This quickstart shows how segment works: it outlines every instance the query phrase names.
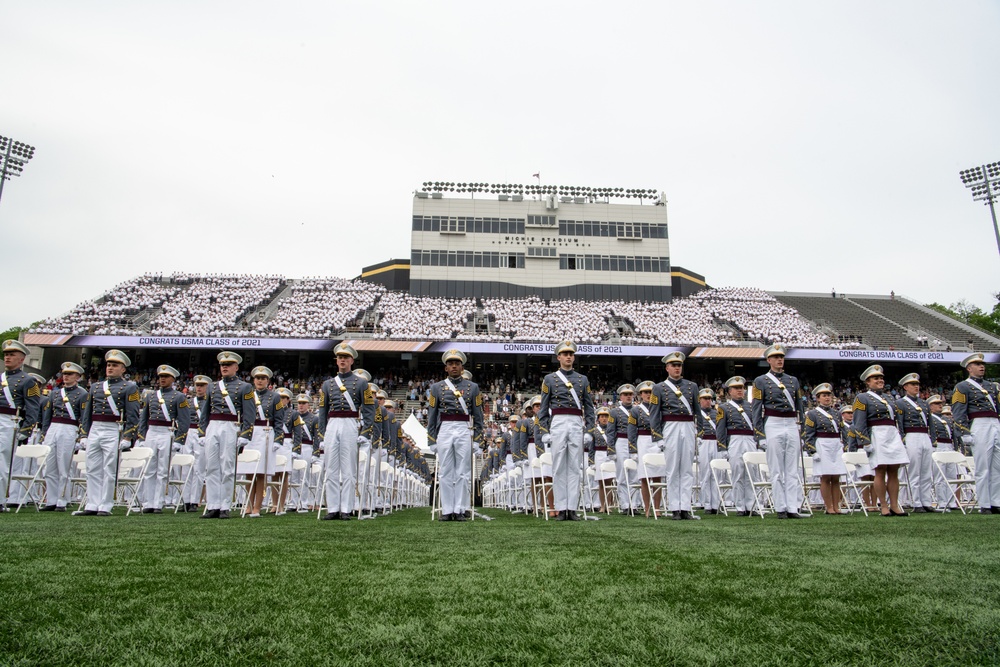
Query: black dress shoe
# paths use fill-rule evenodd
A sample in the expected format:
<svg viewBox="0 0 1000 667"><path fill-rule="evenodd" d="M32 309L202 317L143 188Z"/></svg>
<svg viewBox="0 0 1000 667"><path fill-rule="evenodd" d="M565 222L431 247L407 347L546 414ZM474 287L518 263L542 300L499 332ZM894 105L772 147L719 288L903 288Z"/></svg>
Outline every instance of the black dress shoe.
<svg viewBox="0 0 1000 667"><path fill-rule="evenodd" d="M787 512L787 518L792 519L799 519L803 518L800 514L793 512Z"/></svg>
<svg viewBox="0 0 1000 667"><path fill-rule="evenodd" d="M454 514L453 516L453 520L456 521L461 522L465 522L468 520L465 513L460 513L462 514Z"/></svg>
<svg viewBox="0 0 1000 667"><path fill-rule="evenodd" d="M890 516L895 516L900 517L905 516L909 516L908 512L903 511L899 512L896 512L890 509Z"/></svg>
<svg viewBox="0 0 1000 667"><path fill-rule="evenodd" d="M980 508L979 511L980 514L993 514L992 508Z"/></svg>
<svg viewBox="0 0 1000 667"><path fill-rule="evenodd" d="M354 512L341 512L339 517L341 521L349 521L357 517Z"/></svg>
<svg viewBox="0 0 1000 667"><path fill-rule="evenodd" d="M153 514L163 514L162 509L158 508L153 508L152 511Z"/></svg>
<svg viewBox="0 0 1000 667"><path fill-rule="evenodd" d="M568 520L567 512L565 511L559 511L557 515L554 520L557 521L564 521Z"/></svg>
<svg viewBox="0 0 1000 667"><path fill-rule="evenodd" d="M996 506L991 506L990 510L992 514L1000 514L1000 507Z"/></svg>
<svg viewBox="0 0 1000 667"><path fill-rule="evenodd" d="M451 521L453 515L451 514L446 514L442 513L439 520L443 522Z"/></svg>
<svg viewBox="0 0 1000 667"><path fill-rule="evenodd" d="M682 515L680 511L673 511L671 514L671 520L681 520L683 519Z"/></svg>
<svg viewBox="0 0 1000 667"><path fill-rule="evenodd" d="M320 520L326 521L329 520L339 520L340 516L340 512L330 512L320 517Z"/></svg>
<svg viewBox="0 0 1000 667"><path fill-rule="evenodd" d="M107 511L98 511L95 516L112 516L111 512Z"/></svg>
<svg viewBox="0 0 1000 667"><path fill-rule="evenodd" d="M785 519L789 518L789 516L787 512L781 511L783 512L777 512L777 518L780 519Z"/></svg>
<svg viewBox="0 0 1000 667"><path fill-rule="evenodd" d="M929 511L925 508L921 506L915 506L912 510L913 514L921 513L925 513Z"/></svg>
<svg viewBox="0 0 1000 667"><path fill-rule="evenodd" d="M141 512L143 514L151 514L154 512L153 508L143 508Z"/></svg>
<svg viewBox="0 0 1000 667"><path fill-rule="evenodd" d="M471 519L472 517L472 511L467 511L469 510L465 511L464 515L466 519Z"/></svg>
<svg viewBox="0 0 1000 667"><path fill-rule="evenodd" d="M204 519L218 519L220 515L220 509L214 509L212 510L208 510L199 518Z"/></svg>
<svg viewBox="0 0 1000 667"><path fill-rule="evenodd" d="M81 511L72 512L73 516L95 516L99 513L95 510L79 510Z"/></svg>
<svg viewBox="0 0 1000 667"><path fill-rule="evenodd" d="M53 505L46 505L40 508L39 511L42 512L52 512L56 511L57 507L55 504L51 504Z"/></svg>
<svg viewBox="0 0 1000 667"><path fill-rule="evenodd" d="M55 511L58 512L65 512L67 511L65 506L56 506Z"/></svg>
<svg viewBox="0 0 1000 667"><path fill-rule="evenodd" d="M719 514L719 510L715 509L708 509L710 510L706 510L706 514L711 515L715 515Z"/></svg>
<svg viewBox="0 0 1000 667"><path fill-rule="evenodd" d="M573 521L581 521L584 519L575 511L567 511L567 519Z"/></svg>
<svg viewBox="0 0 1000 667"><path fill-rule="evenodd" d="M230 518L230 514L229 510L219 510L219 513L217 518L222 519L228 519Z"/></svg>
<svg viewBox="0 0 1000 667"><path fill-rule="evenodd" d="M943 513L944 511L945 510L932 508L930 507L924 507L924 510L929 513Z"/></svg>

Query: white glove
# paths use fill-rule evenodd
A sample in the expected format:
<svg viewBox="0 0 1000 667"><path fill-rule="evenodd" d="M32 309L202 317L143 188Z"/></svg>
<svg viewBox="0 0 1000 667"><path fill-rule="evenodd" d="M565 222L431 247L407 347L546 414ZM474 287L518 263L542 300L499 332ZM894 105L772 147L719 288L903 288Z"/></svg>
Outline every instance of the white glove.
<svg viewBox="0 0 1000 667"><path fill-rule="evenodd" d="M729 454L728 449L722 449L718 451L720 456L723 460L729 460Z"/></svg>
<svg viewBox="0 0 1000 667"><path fill-rule="evenodd" d="M369 438L363 435L359 435L357 441L359 447L370 446L371 442Z"/></svg>
<svg viewBox="0 0 1000 667"><path fill-rule="evenodd" d="M870 456L873 452L873 446L869 444L870 445L865 445L863 448L866 453Z"/></svg>
<svg viewBox="0 0 1000 667"><path fill-rule="evenodd" d="M550 434L548 433L544 433L541 437L542 443L547 446L551 444L552 439Z"/></svg>
<svg viewBox="0 0 1000 667"><path fill-rule="evenodd" d="M656 452L660 453L664 452L665 444L664 440L660 439L661 440L655 440L651 442L652 449Z"/></svg>
<svg viewBox="0 0 1000 667"><path fill-rule="evenodd" d="M967 446L971 447L974 443L973 437L970 435L962 435L962 443Z"/></svg>
<svg viewBox="0 0 1000 667"><path fill-rule="evenodd" d="M589 433L585 433L583 439L584 446L590 446L593 442L593 436Z"/></svg>
<svg viewBox="0 0 1000 667"><path fill-rule="evenodd" d="M182 445L176 442L172 442L172 450L175 454L176 453L180 452L182 448Z"/></svg>
<svg viewBox="0 0 1000 667"><path fill-rule="evenodd" d="M607 461L613 462L616 461L616 454L608 454L606 458L606 462Z"/></svg>
<svg viewBox="0 0 1000 667"><path fill-rule="evenodd" d="M237 450L244 448L250 444L250 440L240 436L237 440Z"/></svg>
<svg viewBox="0 0 1000 667"><path fill-rule="evenodd" d="M629 459L635 462L639 461L638 460L638 455L636 454L630 454L629 457Z"/></svg>
<svg viewBox="0 0 1000 667"><path fill-rule="evenodd" d="M82 438L78 443L78 451L86 451L88 443L88 439L86 438Z"/></svg>
<svg viewBox="0 0 1000 667"><path fill-rule="evenodd" d="M819 451L817 450L813 455L812 457L814 464L819 463L821 463L821 460Z"/></svg>
<svg viewBox="0 0 1000 667"><path fill-rule="evenodd" d="M438 450L438 446L435 444L429 445L429 448L428 448L430 452L436 454Z"/></svg>
<svg viewBox="0 0 1000 667"><path fill-rule="evenodd" d="M272 452L276 452L280 449L282 445L276 442L272 444Z"/></svg>
<svg viewBox="0 0 1000 667"><path fill-rule="evenodd" d="M766 451L767 447L767 443L766 439L760 439L758 442L757 447L762 451Z"/></svg>

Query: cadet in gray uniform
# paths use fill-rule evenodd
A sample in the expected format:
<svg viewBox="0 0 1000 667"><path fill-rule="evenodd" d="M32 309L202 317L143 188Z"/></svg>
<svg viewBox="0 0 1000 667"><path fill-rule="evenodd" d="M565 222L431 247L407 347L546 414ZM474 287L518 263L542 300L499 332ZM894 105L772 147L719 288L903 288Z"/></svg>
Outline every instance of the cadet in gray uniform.
<svg viewBox="0 0 1000 667"><path fill-rule="evenodd" d="M598 501L595 506L599 509L603 506L606 514L610 513L611 500L609 496L610 492L606 485L606 479L614 479L614 473L604 473L601 468L603 463L614 460L614 442L616 438L616 431L614 426L611 422L611 410L606 407L601 407L596 411L597 419L593 434L594 438L593 445L595 473L595 480L598 486Z"/></svg>
<svg viewBox="0 0 1000 667"><path fill-rule="evenodd" d="M929 418L930 436L934 450L939 452L950 451L955 451L953 439L953 426L941 416L944 404L942 397L938 395L933 395L928 398L927 403L930 414ZM937 472L937 466L934 466L933 473L936 478L935 493L938 500L938 508L945 506L943 511L947 512L953 508L957 508L957 492L953 491L945 479L956 479L958 475L958 464L943 464L944 478Z"/></svg>
<svg viewBox="0 0 1000 667"><path fill-rule="evenodd" d="M106 381L91 384L88 405L88 418L90 425L85 437L87 479L86 508L73 514L80 516L110 516L114 501L119 451L131 448L137 435L140 412L140 393L136 384L123 378L123 374L131 362L121 350L109 350L106 354Z"/></svg>
<svg viewBox="0 0 1000 667"><path fill-rule="evenodd" d="M899 490L898 469L909 462L905 447L900 436L895 411L891 398L882 395L884 388L884 377L881 366L876 364L868 367L861 375L861 380L866 383L867 391L859 393L855 399L852 426L859 443L869 455L869 460L874 470L875 478L873 486L874 496L879 502L882 516L907 516L900 506L898 499Z"/></svg>
<svg viewBox="0 0 1000 667"><path fill-rule="evenodd" d="M968 377L955 386L952 396L952 409L955 425L963 437L963 443L973 448L976 492L981 514L1000 514L1000 421L998 417L998 405L1000 401L1000 384L985 380L985 363L982 353L975 353L965 358L961 364L967 371Z"/></svg>
<svg viewBox="0 0 1000 667"><path fill-rule="evenodd" d="M745 408L745 390L746 380L741 376L733 376L725 382L728 400L718 406L716 424L716 435L720 452L730 462L732 478L732 500L740 516L751 516L755 498L751 480L743 461L743 454L757 451L757 443L752 418Z"/></svg>
<svg viewBox="0 0 1000 667"><path fill-rule="evenodd" d="M631 459L635 461L637 457L637 450L632 450L632 444L629 439L629 419L632 413L635 390L634 386L626 383L618 387L619 404L612 409L612 418L615 428L615 448L616 478L618 489L618 503L620 514L634 514L635 505L628 486L637 484L637 470L627 469L624 462Z"/></svg>
<svg viewBox="0 0 1000 667"><path fill-rule="evenodd" d="M244 516L248 518L259 518L263 500L267 477L276 473L275 455L281 444L274 439L281 436L284 414L280 409L281 396L277 392L268 388L274 372L264 366L257 366L251 372L254 388L251 399L254 406L254 426L247 449L259 452L260 460L254 463L238 463L236 473L252 477L251 485L247 495Z"/></svg>
<svg viewBox="0 0 1000 667"><path fill-rule="evenodd" d="M200 420L200 430L204 438L204 454L206 461L206 510L201 519L228 519L235 488L236 463L238 452L248 445L253 431L255 408L253 387L236 376L243 358L234 352L222 351L217 356L222 378L208 386Z"/></svg>
<svg viewBox="0 0 1000 667"><path fill-rule="evenodd" d="M925 401L919 397L920 379L917 373L909 373L898 382L905 392L904 396L896 400L895 404L898 427L904 442L909 460L907 469L911 500L914 513L937 513L943 511L933 507L933 463L931 459L933 449L930 437L929 409Z"/></svg>
<svg viewBox="0 0 1000 667"><path fill-rule="evenodd" d="M28 348L17 340L9 339L2 342L5 369L0 376L1 389L0 396L0 512L6 511L7 494L9 486L9 474L15 446L26 443L34 426L40 419L40 385L21 368L28 353Z"/></svg>
<svg viewBox="0 0 1000 667"><path fill-rule="evenodd" d="M297 420L294 424L293 437L293 452L306 461L307 466L302 472L304 479L304 488L300 495L298 513L305 513L314 510L313 499L311 497L307 506L302 495L311 486L312 478L311 468L313 463L313 455L319 442L319 419L310 409L310 399L306 394L301 394L296 397L297 413Z"/></svg>
<svg viewBox="0 0 1000 667"><path fill-rule="evenodd" d="M539 425L542 435L543 443L550 446L553 462L553 485L554 507L559 514L555 520L581 520L576 511L580 503L581 477L580 463L583 455L583 448L593 441L592 431L595 425L596 417L588 378L573 369L577 346L571 341L566 340L556 346L556 353L560 366L559 370L544 377L541 390L542 399L539 412Z"/></svg>
<svg viewBox="0 0 1000 667"><path fill-rule="evenodd" d="M185 512L195 512L200 505L205 479L205 471L204 438L199 432L202 412L208 408L206 402L207 389L212 380L208 376L198 375L193 378L194 390L189 396L189 410L191 418L188 434L185 443L185 452L194 456L194 461L182 494Z"/></svg>
<svg viewBox="0 0 1000 667"><path fill-rule="evenodd" d="M633 404L628 423L628 433L629 451L635 450L637 466L636 474L640 485L642 504L645 510L644 516L648 518L651 508L662 506L662 492L659 488L651 494L650 482L658 484L666 473L665 465L649 465L644 458L649 454L660 452L658 444L655 450L653 444L654 435L650 425L650 404L653 388L652 381L643 381L636 386L641 400Z"/></svg>
<svg viewBox="0 0 1000 667"><path fill-rule="evenodd" d="M720 457L719 447L715 430L715 424L717 413L712 404L716 394L709 387L700 391L698 395L699 407L696 413L697 443L696 458L698 465L699 489L699 500L706 514L717 515L720 502L719 493L713 482L711 467L711 461Z"/></svg>
<svg viewBox="0 0 1000 667"><path fill-rule="evenodd" d="M69 480L73 456L79 436L89 429L87 410L89 393L77 384L85 369L72 362L64 362L61 367L63 386L56 391L56 400L46 402L42 415L42 438L51 448L45 462L46 504L40 511L64 511L69 500Z"/></svg>
<svg viewBox="0 0 1000 667"><path fill-rule="evenodd" d="M42 436L41 429L41 419L49 400L50 393L47 387L47 379L35 373L29 373L30 378L34 379L41 391L38 420L33 426L26 444L40 444ZM34 459L14 457L11 470L14 475L34 475ZM26 496L26 490L22 484L10 484L9 489L8 505L21 504ZM0 501L0 512L7 511L6 506Z"/></svg>
<svg viewBox="0 0 1000 667"><path fill-rule="evenodd" d="M460 351L452 349L444 353L442 358L448 378L431 386L428 402L428 441L436 446L438 471L438 491L441 495L441 521L465 521L470 499L472 451L473 443L482 443L483 427L482 397L477 384L462 377L466 356Z"/></svg>
<svg viewBox="0 0 1000 667"><path fill-rule="evenodd" d="M759 437L766 441L767 460L771 483L773 502L778 518L801 518L798 513L803 491L800 469L803 461L798 425L802 420L804 409L804 398L799 381L794 377L784 373L785 347L775 343L764 352L771 371L755 378L753 385L753 398L751 409L755 431Z"/></svg>
<svg viewBox="0 0 1000 667"><path fill-rule="evenodd" d="M367 380L351 370L358 353L348 344L343 341L334 348L338 374L324 382L320 395L318 410L320 418L319 432L323 442L324 458L324 483L327 513L322 520L350 520L355 509L356 493L355 488L358 478L359 448L370 447L375 413L375 397Z"/></svg>
<svg viewBox="0 0 1000 667"><path fill-rule="evenodd" d="M170 466L172 451L179 451L184 445L191 422L189 405L185 394L174 390L174 382L180 371L168 365L160 365L157 369L159 387L155 393L155 397L144 404L140 416L138 438L154 451L144 471L142 486L143 514L162 514Z"/></svg>
<svg viewBox="0 0 1000 667"><path fill-rule="evenodd" d="M813 474L820 476L821 492L825 507L825 514L848 514L840 509L842 498L840 488L840 477L847 475L847 469L842 457L844 446L839 419L833 408L832 386L828 383L821 383L814 388L812 393L817 402L817 406L806 413L803 440L806 444L815 449Z"/></svg>
<svg viewBox="0 0 1000 667"><path fill-rule="evenodd" d="M687 520L696 519L692 512L692 498L694 477L693 462L695 443L694 409L697 401L698 389L695 383L681 378L686 356L678 351L661 358L669 377L661 383L654 385L650 405L650 421L654 442L665 453L668 508L674 520Z"/></svg>

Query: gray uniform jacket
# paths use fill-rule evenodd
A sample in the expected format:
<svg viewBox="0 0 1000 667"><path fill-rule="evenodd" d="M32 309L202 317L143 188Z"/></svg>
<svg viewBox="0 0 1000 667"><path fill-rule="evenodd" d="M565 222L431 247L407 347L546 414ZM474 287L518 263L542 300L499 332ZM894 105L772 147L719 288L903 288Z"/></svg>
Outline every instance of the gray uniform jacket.
<svg viewBox="0 0 1000 667"><path fill-rule="evenodd" d="M191 424L191 415L187 395L170 387L159 390L162 396L163 404L167 411L169 418L165 417L158 401L157 395L155 390L151 392L146 400L142 402L138 432L139 439L145 439L150 425L167 426L174 427L173 436L173 441L179 444L184 444Z"/></svg>
<svg viewBox="0 0 1000 667"><path fill-rule="evenodd" d="M858 451L859 447L858 439L851 422L846 422L841 418L840 423L841 437L845 447L845 450L851 452Z"/></svg>
<svg viewBox="0 0 1000 667"><path fill-rule="evenodd" d="M54 419L68 421L59 421L55 423L66 423L70 421L74 422L80 434L88 432L90 427L88 411L89 392L85 389L77 385L72 388L65 390L65 400L59 388L53 390L45 403L42 411L41 432L43 436L47 434L48 430ZM71 406L73 417L71 417L67 406ZM55 396L55 401L50 399Z"/></svg>
<svg viewBox="0 0 1000 667"><path fill-rule="evenodd" d="M352 411L350 404L344 394L349 394L359 415L361 422L359 435L372 440L376 408L374 394L365 379L351 372L337 374L346 391L342 392L333 378L326 380L321 388L318 410L320 439L325 438L325 430L331 413L347 413Z"/></svg>
<svg viewBox="0 0 1000 667"><path fill-rule="evenodd" d="M825 411L831 416L828 417L815 408L808 411L805 416L803 438L804 444L815 451L817 438L822 435L834 435L841 439L841 427L839 423L839 416L831 409Z"/></svg>
<svg viewBox="0 0 1000 667"><path fill-rule="evenodd" d="M663 439L664 423L668 421L676 421L687 418L693 423L695 415L699 408L697 396L698 388L694 382L682 378L676 382L671 381L676 388L676 392L670 389L664 381L654 385L650 402L650 426L654 440Z"/></svg>
<svg viewBox="0 0 1000 667"><path fill-rule="evenodd" d="M970 434L971 422L977 418L997 418L997 409L1000 405L1000 387L997 383L984 380L978 383L982 389L975 387L967 378L956 385L952 395L952 416L956 426L962 434Z"/></svg>
<svg viewBox="0 0 1000 667"><path fill-rule="evenodd" d="M36 381L21 369L7 374L5 381L15 405L10 405L6 397L6 392L0 391L0 407L9 410L20 410L21 421L18 427L18 436L20 440L26 440L30 435L32 428L41 420L41 389Z"/></svg>
<svg viewBox="0 0 1000 667"><path fill-rule="evenodd" d="M930 424L929 419L930 411L926 402L918 397L911 400L918 406L914 406L904 397L896 400L895 404L897 424L902 436L912 432L929 433Z"/></svg>
<svg viewBox="0 0 1000 667"><path fill-rule="evenodd" d="M477 384L464 378L451 381L454 391L450 389L444 380L432 385L428 401L428 415L427 434L431 443L436 443L443 420L458 420L472 418L473 442L480 442L483 436L484 422L482 406L483 399ZM463 408L456 392L460 393L468 413ZM513 447L513 443L507 446Z"/></svg>
<svg viewBox="0 0 1000 667"><path fill-rule="evenodd" d="M629 419L631 415L631 410L635 405L635 403L628 407L621 403L612 410L612 419L614 422L616 439L624 439L629 442L629 451L620 453L624 456L637 453L637 449L634 448L634 443L629 440ZM615 451L616 455L619 453Z"/></svg>
<svg viewBox="0 0 1000 667"><path fill-rule="evenodd" d="M596 418L596 413L591 395L590 383L587 377L573 370L561 371L566 380L565 384L556 373L550 373L543 378L541 389L541 403L538 414L539 426L542 433L549 433L553 414L553 411L570 410L582 410L585 433L592 433ZM572 385L580 402L579 409L568 384Z"/></svg>
<svg viewBox="0 0 1000 667"><path fill-rule="evenodd" d="M937 443L952 444L954 443L953 425L949 423L942 415L932 414L929 417L931 442L936 445Z"/></svg>
<svg viewBox="0 0 1000 667"><path fill-rule="evenodd" d="M87 415L88 427L85 435L89 435L89 431L95 421L118 421L121 425L121 439L126 440L136 440L139 423L141 402L140 393L136 383L119 378L107 379L108 385L107 394L105 390L105 381L94 382L90 388L90 396ZM109 397L113 400L120 415L115 416L110 404Z"/></svg>
<svg viewBox="0 0 1000 667"><path fill-rule="evenodd" d="M222 415L228 416L233 415L225 399L227 395L236 411L239 437L249 439L252 433L255 418L254 389L250 384L236 377L224 379L222 390L218 381L208 384L206 396L201 412L200 423L200 435L204 436L212 415Z"/></svg>
<svg viewBox="0 0 1000 667"><path fill-rule="evenodd" d="M651 408L649 404L644 404L636 401L633 405L628 422L628 438L630 453L638 453L637 440L640 435L649 435L656 438L650 426L651 416ZM650 411L650 415L647 414L643 407Z"/></svg>
<svg viewBox="0 0 1000 667"><path fill-rule="evenodd" d="M704 440L717 440L715 429L715 422L718 417L718 411L712 408L703 409L699 406L695 411L697 436Z"/></svg>
<svg viewBox="0 0 1000 667"><path fill-rule="evenodd" d="M881 422L881 425L898 425L895 419L895 410L892 397L884 397L880 400L874 398L867 392L861 392L855 398L853 418L852 422L853 430L857 438L859 446L863 447L871 444L871 426L873 421Z"/></svg>
<svg viewBox="0 0 1000 667"><path fill-rule="evenodd" d="M307 412L303 414L296 412L296 419L292 421L293 429L293 451L297 453L301 453L301 445L304 444L317 448L319 443L318 418L314 412Z"/></svg>
<svg viewBox="0 0 1000 667"><path fill-rule="evenodd" d="M735 401L731 399L719 405L716 418L716 436L720 450L729 448L730 437L740 435L757 437L752 425L752 418L746 410L745 401ZM743 415L750 419L749 425Z"/></svg>
<svg viewBox="0 0 1000 667"><path fill-rule="evenodd" d="M779 374L775 373L774 376L784 388L774 383L766 374L759 376L754 380L752 390L753 401L751 406L752 422L759 438L765 437L765 423L768 416L788 416L796 418L798 422L802 422L805 409L805 400L799 381L793 376L783 373ZM785 394L786 389L794 403L790 404Z"/></svg>

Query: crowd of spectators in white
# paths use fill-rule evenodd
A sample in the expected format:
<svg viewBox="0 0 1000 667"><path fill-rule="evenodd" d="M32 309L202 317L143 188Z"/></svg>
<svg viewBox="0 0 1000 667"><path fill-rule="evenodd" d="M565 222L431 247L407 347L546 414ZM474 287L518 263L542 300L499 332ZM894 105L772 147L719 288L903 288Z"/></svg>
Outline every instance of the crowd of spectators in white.
<svg viewBox="0 0 1000 667"><path fill-rule="evenodd" d="M534 342L569 338L579 343L594 344L610 341L627 345L670 345L733 346L749 341L765 344L779 342L796 347L831 347L829 337L817 331L794 310L761 290L749 288L715 288L667 303L608 301L543 300L534 296L517 299L483 299L481 312L475 299L416 297L360 280L311 277L294 282L284 297L271 302L288 284L284 276L174 274L164 281L161 276L143 276L118 285L97 301L85 302L66 315L41 322L32 332L69 334L243 337L335 337L373 310L367 329L375 339L502 341ZM481 317L491 322L474 333L467 325ZM143 311L153 311L147 324L137 321Z"/></svg>
<svg viewBox="0 0 1000 667"><path fill-rule="evenodd" d="M327 278L306 278L295 283L290 287L291 294L283 299L273 318L250 325L251 335L265 337L289 337L314 338L333 337L350 323L364 314L385 291L384 287L363 281L354 281L331 277Z"/></svg>

